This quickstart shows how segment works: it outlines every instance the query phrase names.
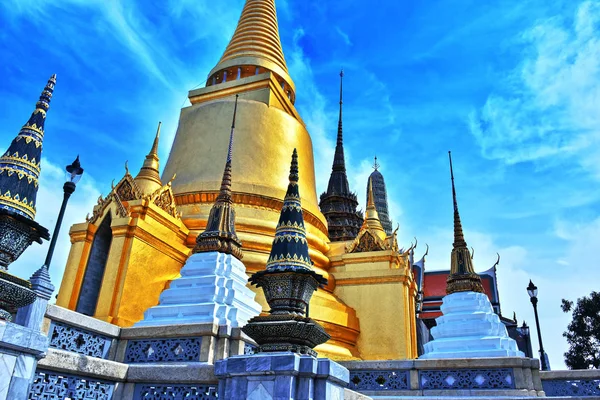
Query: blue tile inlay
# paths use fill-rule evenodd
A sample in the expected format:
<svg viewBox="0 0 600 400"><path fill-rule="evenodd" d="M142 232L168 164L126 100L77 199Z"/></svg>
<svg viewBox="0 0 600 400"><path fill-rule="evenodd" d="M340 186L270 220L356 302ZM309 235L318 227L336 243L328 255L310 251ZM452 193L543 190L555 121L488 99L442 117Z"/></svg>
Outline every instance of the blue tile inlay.
<svg viewBox="0 0 600 400"><path fill-rule="evenodd" d="M124 363L140 363L200 361L201 341L201 337L196 338L180 338L158 339L134 340L128 340Z"/></svg>
<svg viewBox="0 0 600 400"><path fill-rule="evenodd" d="M467 389L515 389L515 384L512 369L479 369L467 370L461 369L459 370L423 370L419 371L419 382L421 390Z"/></svg>
<svg viewBox="0 0 600 400"><path fill-rule="evenodd" d="M133 400L213 400L218 398L217 392L217 385L182 385L154 384L136 384L135 387Z"/></svg>
<svg viewBox="0 0 600 400"><path fill-rule="evenodd" d="M542 380L542 385L546 396L551 396L555 397L562 396L566 397L570 396L578 398L585 397L591 397L600 396L600 379L591 379L587 380L583 379L553 379L551 380Z"/></svg>
<svg viewBox="0 0 600 400"><path fill-rule="evenodd" d="M115 383L97 379L79 376L75 376L49 371L38 370L35 376L28 396L28 400L63 400L67 399L80 400L112 400Z"/></svg>
<svg viewBox="0 0 600 400"><path fill-rule="evenodd" d="M52 321L48 335L50 339L50 347L77 353L79 354L106 359L108 355L112 341L112 339L106 336L88 331L84 329L72 326L56 321Z"/></svg>
<svg viewBox="0 0 600 400"><path fill-rule="evenodd" d="M356 391L373 390L409 390L409 371L403 370L350 370L349 389Z"/></svg>

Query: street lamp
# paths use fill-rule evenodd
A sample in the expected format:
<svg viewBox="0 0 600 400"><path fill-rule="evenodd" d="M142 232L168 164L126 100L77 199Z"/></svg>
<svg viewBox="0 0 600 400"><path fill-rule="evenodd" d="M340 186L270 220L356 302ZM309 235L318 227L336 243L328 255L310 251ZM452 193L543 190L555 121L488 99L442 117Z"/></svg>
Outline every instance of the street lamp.
<svg viewBox="0 0 600 400"><path fill-rule="evenodd" d="M530 280L527 290L532 304L534 309L534 313L535 317L538 336L540 350L539 348L540 353L541 369L545 371L549 370L548 362L546 354L543 347L542 339L537 309L538 297L537 299L538 289Z"/></svg>
<svg viewBox="0 0 600 400"><path fill-rule="evenodd" d="M78 155L74 162L66 167L66 177L67 179L63 187L64 192L64 196L55 227L53 232L49 249L45 261L44 265L49 268L53 254L60 229L64 215L67 203L71 195L76 190L76 184L81 178L84 171L80 164L79 157Z"/></svg>

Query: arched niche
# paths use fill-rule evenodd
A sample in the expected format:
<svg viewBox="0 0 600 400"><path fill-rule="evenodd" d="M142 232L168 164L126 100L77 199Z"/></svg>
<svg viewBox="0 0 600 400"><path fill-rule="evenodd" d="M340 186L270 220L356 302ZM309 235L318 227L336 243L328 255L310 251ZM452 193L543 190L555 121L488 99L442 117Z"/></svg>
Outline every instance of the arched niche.
<svg viewBox="0 0 600 400"><path fill-rule="evenodd" d="M101 286L112 240L111 219L110 211L108 212L95 234L92 245L78 299L76 311L86 315L93 316L96 309Z"/></svg>

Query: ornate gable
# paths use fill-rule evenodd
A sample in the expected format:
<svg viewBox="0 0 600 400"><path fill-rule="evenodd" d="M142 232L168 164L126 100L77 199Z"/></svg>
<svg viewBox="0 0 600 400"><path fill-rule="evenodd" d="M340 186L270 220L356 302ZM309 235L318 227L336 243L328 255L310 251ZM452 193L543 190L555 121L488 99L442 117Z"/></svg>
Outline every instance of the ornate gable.
<svg viewBox="0 0 600 400"><path fill-rule="evenodd" d="M387 242L382 240L376 235L372 233L366 229L362 229L359 233L357 237L348 245L346 247L346 253L355 253L375 251L389 250L391 248Z"/></svg>
<svg viewBox="0 0 600 400"><path fill-rule="evenodd" d="M105 197L100 196L98 199L98 204L95 206L91 217L87 216L86 221L90 223L94 223L104 214L107 207L113 203L116 205L116 214L120 217L126 217L130 215L130 208L128 202L136 200L148 200L156 205L175 218L179 218L180 214L176 208L175 199L171 187L171 183L175 176L166 184L151 194L144 195L138 186L135 180L129 172L126 162L125 166L126 172L122 179L116 185L112 185L111 192Z"/></svg>

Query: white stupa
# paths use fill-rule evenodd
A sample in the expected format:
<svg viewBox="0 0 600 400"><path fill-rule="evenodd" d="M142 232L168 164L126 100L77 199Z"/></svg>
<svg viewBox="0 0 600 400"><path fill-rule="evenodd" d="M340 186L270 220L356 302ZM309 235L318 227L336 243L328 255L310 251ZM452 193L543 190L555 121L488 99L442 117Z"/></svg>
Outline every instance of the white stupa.
<svg viewBox="0 0 600 400"><path fill-rule="evenodd" d="M487 296L484 292L480 277L474 272L471 255L464 238L456 197L452 167L452 161L450 157L450 163L454 209L454 241L451 256L451 271L447 281L447 294L443 299L441 310L443 315L436 319L436 326L430 330L434 340L424 344L425 353L419 359L432 359L492 357L524 357L523 353L519 350L516 342L508 336L506 328L495 313Z"/></svg>
<svg viewBox="0 0 600 400"><path fill-rule="evenodd" d="M135 324L136 327L178 324L207 323L237 327L244 326L249 319L260 314L262 307L254 300L255 294L246 286L248 279L245 266L241 261L242 257L241 243L235 232L235 212L232 206L231 191L231 166L233 139L237 106L237 95L236 100L227 158L219 195L210 212L205 231L199 235L193 253L181 270L181 277L171 282L170 287L160 295L159 304L147 310L144 315L144 319Z"/></svg>

